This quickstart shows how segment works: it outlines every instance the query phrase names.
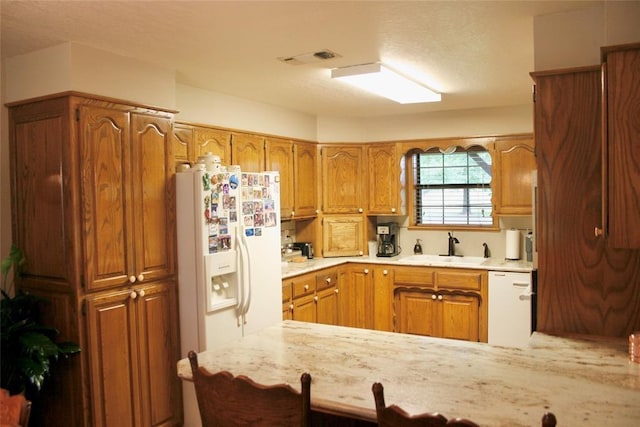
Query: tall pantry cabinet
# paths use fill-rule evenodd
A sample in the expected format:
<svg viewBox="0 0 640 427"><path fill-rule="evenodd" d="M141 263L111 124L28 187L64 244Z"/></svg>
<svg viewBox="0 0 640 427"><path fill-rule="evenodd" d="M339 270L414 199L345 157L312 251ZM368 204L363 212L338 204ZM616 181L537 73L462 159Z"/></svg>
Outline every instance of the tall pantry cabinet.
<svg viewBox="0 0 640 427"><path fill-rule="evenodd" d="M60 339L79 342L82 352L63 362L47 386L40 410L47 425L84 426L171 426L180 424L182 417L180 384L175 372L179 352L176 289L175 252L176 247L173 178L175 170L171 141L173 113L104 98L69 92L9 105L14 243L24 252L27 262L18 281L19 288L47 298L51 302L44 307L45 317L61 331Z"/></svg>
<svg viewBox="0 0 640 427"><path fill-rule="evenodd" d="M602 225L603 188L602 171L603 162L602 153L602 78L600 66L532 73L535 83L534 128L538 177L537 242L538 258L537 329L544 332L577 333L613 336L626 336L640 327L640 251L616 249L597 231Z"/></svg>

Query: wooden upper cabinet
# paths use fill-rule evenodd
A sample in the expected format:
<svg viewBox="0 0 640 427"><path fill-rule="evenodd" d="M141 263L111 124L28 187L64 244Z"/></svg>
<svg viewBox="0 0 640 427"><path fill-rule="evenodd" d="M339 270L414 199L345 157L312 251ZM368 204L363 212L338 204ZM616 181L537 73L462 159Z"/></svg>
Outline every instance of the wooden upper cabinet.
<svg viewBox="0 0 640 427"><path fill-rule="evenodd" d="M323 245L323 257L348 256L360 256L364 254L364 244L365 228L363 215L334 215L330 216L325 216L322 221Z"/></svg>
<svg viewBox="0 0 640 427"><path fill-rule="evenodd" d="M298 142L294 142L294 212L296 218L304 218L317 216L318 210L318 199L317 194L318 189L317 180L317 145L314 143Z"/></svg>
<svg viewBox="0 0 640 427"><path fill-rule="evenodd" d="M84 230L85 260L85 285L88 290L96 290L165 277L174 273L174 222L167 207L173 199L171 181L174 166L170 148L171 140L171 122L169 118L135 113L104 107L80 105L79 110L81 142L80 147L82 213Z"/></svg>
<svg viewBox="0 0 640 427"><path fill-rule="evenodd" d="M609 244L615 248L640 249L640 43L630 45L616 46L603 49L605 80L605 94L603 151L606 155L603 163L604 179L604 211L606 232Z"/></svg>
<svg viewBox="0 0 640 427"><path fill-rule="evenodd" d="M294 215L294 203L295 199L294 194L294 168L293 145L291 141L282 139L272 138L265 139L265 170L272 171L278 171L280 174L280 207L282 219L291 219Z"/></svg>
<svg viewBox="0 0 640 427"><path fill-rule="evenodd" d="M193 126L182 123L174 123L172 134L172 148L175 160L177 164L188 163L194 163L195 160L192 154L193 148Z"/></svg>
<svg viewBox="0 0 640 427"><path fill-rule="evenodd" d="M265 170L265 141L263 136L251 134L239 133L234 132L231 137L232 157L232 165L239 165L243 172L261 172Z"/></svg>
<svg viewBox="0 0 640 427"><path fill-rule="evenodd" d="M396 144L369 144L367 148L368 182L369 193L368 202L368 213L376 215L395 215L401 213L400 200L400 183L399 176L400 166L396 149Z"/></svg>
<svg viewBox="0 0 640 427"><path fill-rule="evenodd" d="M172 147L176 163L193 163L197 162L198 157L210 152L219 156L223 165L228 165L231 161L231 148L230 144L231 132L227 130L180 122L173 124L172 141Z"/></svg>
<svg viewBox="0 0 640 427"><path fill-rule="evenodd" d="M222 165L229 165L231 161L231 148L230 144L231 138L231 132L221 129L205 127L206 126L194 126L194 142L193 146L194 150L193 161L196 161L198 157L210 152L211 153L220 157Z"/></svg>
<svg viewBox="0 0 640 427"><path fill-rule="evenodd" d="M365 203L364 182L366 178L363 172L364 164L364 149L362 145L324 145L321 149L322 177L322 209L325 214L336 213L340 214L349 213L363 213L365 209Z"/></svg>
<svg viewBox="0 0 640 427"><path fill-rule="evenodd" d="M494 186L495 214L500 215L532 215L532 171L536 169L534 150L534 143L531 136L520 138L498 139L495 144L495 161L493 178Z"/></svg>

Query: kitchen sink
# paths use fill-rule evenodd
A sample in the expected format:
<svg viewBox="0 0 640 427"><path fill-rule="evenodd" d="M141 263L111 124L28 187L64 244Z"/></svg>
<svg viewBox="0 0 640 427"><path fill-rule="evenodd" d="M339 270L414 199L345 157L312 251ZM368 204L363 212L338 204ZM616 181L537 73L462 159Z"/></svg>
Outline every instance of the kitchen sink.
<svg viewBox="0 0 640 427"><path fill-rule="evenodd" d="M433 255L412 255L399 259L398 263L404 263L418 265L480 265L488 259L482 257L466 256L455 256Z"/></svg>

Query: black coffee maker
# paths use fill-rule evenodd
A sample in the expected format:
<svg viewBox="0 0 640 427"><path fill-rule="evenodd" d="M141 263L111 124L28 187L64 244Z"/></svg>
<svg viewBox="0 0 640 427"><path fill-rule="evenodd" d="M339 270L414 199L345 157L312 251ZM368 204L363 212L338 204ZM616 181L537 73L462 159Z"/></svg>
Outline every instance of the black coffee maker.
<svg viewBox="0 0 640 427"><path fill-rule="evenodd" d="M400 254L400 249L398 241L399 226L395 223L379 223L376 228L377 236L377 241L378 245L377 254L378 257L392 257Z"/></svg>

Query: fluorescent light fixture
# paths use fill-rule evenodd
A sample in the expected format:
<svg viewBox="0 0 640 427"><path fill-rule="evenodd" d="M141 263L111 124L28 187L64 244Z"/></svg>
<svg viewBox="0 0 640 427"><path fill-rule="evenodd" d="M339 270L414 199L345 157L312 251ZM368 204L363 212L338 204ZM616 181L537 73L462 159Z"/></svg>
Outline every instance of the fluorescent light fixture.
<svg viewBox="0 0 640 427"><path fill-rule="evenodd" d="M331 74L332 78L338 79L377 95L382 96L402 104L416 103L435 102L441 101L441 95L418 83L405 77L400 75L379 63L372 63L332 69Z"/></svg>

